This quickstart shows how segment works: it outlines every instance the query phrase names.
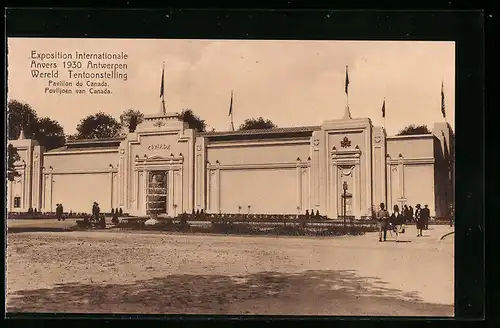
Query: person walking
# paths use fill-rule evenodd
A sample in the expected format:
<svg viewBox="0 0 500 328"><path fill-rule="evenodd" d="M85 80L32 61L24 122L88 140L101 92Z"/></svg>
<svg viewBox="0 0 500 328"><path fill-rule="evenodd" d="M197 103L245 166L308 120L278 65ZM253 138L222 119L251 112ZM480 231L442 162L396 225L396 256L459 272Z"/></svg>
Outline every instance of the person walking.
<svg viewBox="0 0 500 328"><path fill-rule="evenodd" d="M64 213L64 209L62 204L59 204L60 210L60 218L63 220L61 221L65 221Z"/></svg>
<svg viewBox="0 0 500 328"><path fill-rule="evenodd" d="M382 242L382 236L384 241L386 241L387 229L389 218L389 213L385 208L385 204L380 202L379 209L376 214L377 222L378 220L379 234L379 242Z"/></svg>
<svg viewBox="0 0 500 328"><path fill-rule="evenodd" d="M427 230L428 228L428 224L430 217L430 209L429 209L427 204L425 204L423 209L421 211L420 215L423 220L424 228L424 230Z"/></svg>
<svg viewBox="0 0 500 328"><path fill-rule="evenodd" d="M404 205L403 216L403 220L402 229L401 233L405 233L405 229L406 223L410 221L411 219L410 214L411 216L410 210L408 206L409 205Z"/></svg>
<svg viewBox="0 0 500 328"><path fill-rule="evenodd" d="M113 211L112 222L113 224L118 225L119 223L118 215L118 211Z"/></svg>
<svg viewBox="0 0 500 328"><path fill-rule="evenodd" d="M414 210L412 206L409 206L409 221L412 222L414 221Z"/></svg>
<svg viewBox="0 0 500 328"><path fill-rule="evenodd" d="M58 221L62 220L61 219L60 212L60 204L56 204L55 215Z"/></svg>
<svg viewBox="0 0 500 328"><path fill-rule="evenodd" d="M402 230L403 218L403 214L401 213L400 212L398 205L394 205L392 214L390 220L394 226L395 228L396 238L396 242L399 242L399 234L400 234Z"/></svg>
<svg viewBox="0 0 500 328"><path fill-rule="evenodd" d="M417 232L417 237L418 237L422 236L422 231L425 226L424 221L421 214L422 214L421 204L417 204L416 207L415 213L415 217Z"/></svg>

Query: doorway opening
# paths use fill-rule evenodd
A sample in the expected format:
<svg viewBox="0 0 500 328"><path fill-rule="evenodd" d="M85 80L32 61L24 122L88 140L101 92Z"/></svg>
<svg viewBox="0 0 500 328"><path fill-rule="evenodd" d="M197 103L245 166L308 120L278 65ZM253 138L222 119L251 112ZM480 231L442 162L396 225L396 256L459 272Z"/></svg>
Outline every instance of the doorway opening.
<svg viewBox="0 0 500 328"><path fill-rule="evenodd" d="M147 213L150 214L157 214L155 215L167 214L167 203L168 197L167 193L168 189L168 175L167 171L151 171L148 178L147 201Z"/></svg>

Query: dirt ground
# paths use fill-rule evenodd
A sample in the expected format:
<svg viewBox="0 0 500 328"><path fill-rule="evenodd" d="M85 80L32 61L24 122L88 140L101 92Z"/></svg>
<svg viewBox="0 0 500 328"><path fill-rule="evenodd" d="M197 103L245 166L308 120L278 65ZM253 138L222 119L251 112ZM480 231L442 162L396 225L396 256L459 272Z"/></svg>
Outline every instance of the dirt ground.
<svg viewBox="0 0 500 328"><path fill-rule="evenodd" d="M9 222L9 228L18 227L8 232L7 263L7 312L138 313L171 314L226 314L307 315L454 316L453 236L440 240L442 236L453 229L446 226L432 226L418 239L413 227L409 228L397 244L391 236L386 243L379 243L377 234L371 233L362 236L340 237L294 237L175 234L153 232L93 231L57 231L72 225L72 221L51 221L47 223Z"/></svg>

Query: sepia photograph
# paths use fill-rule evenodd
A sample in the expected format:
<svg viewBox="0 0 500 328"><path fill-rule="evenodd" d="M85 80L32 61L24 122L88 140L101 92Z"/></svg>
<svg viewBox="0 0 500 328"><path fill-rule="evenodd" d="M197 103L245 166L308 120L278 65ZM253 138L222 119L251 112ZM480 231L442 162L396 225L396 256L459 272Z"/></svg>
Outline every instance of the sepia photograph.
<svg viewBox="0 0 500 328"><path fill-rule="evenodd" d="M454 231L455 223L455 41L375 41L180 39L28 38L7 38L7 135L6 312L24 313L171 314L455 317Z"/></svg>

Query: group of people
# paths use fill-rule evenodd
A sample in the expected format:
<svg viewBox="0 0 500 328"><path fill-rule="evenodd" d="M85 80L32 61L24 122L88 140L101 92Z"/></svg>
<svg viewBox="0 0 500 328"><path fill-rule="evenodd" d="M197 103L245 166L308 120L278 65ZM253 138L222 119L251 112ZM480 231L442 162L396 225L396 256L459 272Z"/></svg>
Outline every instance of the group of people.
<svg viewBox="0 0 500 328"><path fill-rule="evenodd" d="M56 209L55 214L58 221L65 221L63 205L61 204L56 204Z"/></svg>
<svg viewBox="0 0 500 328"><path fill-rule="evenodd" d="M100 208L98 203L96 202L94 202L92 208L92 213L91 220L96 221L98 221L100 218Z"/></svg>
<svg viewBox="0 0 500 328"><path fill-rule="evenodd" d="M387 234L387 230L393 230L396 235L396 241L399 241L399 236L401 233L405 233L405 223L415 221L417 229L417 237L422 237L422 230L427 230L430 217L430 211L427 204L422 209L420 204L417 204L414 212L412 207L405 204L401 211L398 205L394 205L392 215L385 208L385 204L381 202L379 209L376 213L376 217L379 227L379 242L386 241Z"/></svg>

